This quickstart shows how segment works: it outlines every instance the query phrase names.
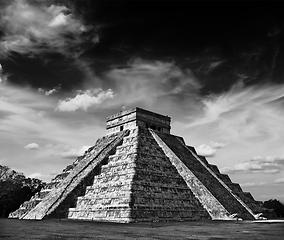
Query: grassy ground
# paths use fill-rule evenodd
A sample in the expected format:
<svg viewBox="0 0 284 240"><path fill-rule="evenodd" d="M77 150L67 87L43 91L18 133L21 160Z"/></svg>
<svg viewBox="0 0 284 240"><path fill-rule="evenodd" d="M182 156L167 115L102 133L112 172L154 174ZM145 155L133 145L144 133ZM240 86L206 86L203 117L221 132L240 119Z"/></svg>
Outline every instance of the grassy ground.
<svg viewBox="0 0 284 240"><path fill-rule="evenodd" d="M184 239L221 240L222 239L247 239L252 240L256 239L265 240L284 240L284 223L265 223L239 222L217 221L195 222L181 222L153 223L153 226L149 223L120 224L76 221L52 219L41 221L20 220L12 219L0 219L0 239L18 240L23 239L43 239L41 240L58 239L121 239L125 240L132 239L175 239L173 240Z"/></svg>

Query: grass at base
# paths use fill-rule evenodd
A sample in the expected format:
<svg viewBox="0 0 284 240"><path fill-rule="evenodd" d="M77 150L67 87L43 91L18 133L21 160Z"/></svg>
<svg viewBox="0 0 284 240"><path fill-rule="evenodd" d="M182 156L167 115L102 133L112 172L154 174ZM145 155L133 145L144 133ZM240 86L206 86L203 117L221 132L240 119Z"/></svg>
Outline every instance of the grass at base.
<svg viewBox="0 0 284 240"><path fill-rule="evenodd" d="M60 219L49 219L41 221L32 220L4 219L0 219L0 239L32 239L69 239L127 239L144 239L157 239L161 240L166 239L188 239L205 240L238 239L283 240L284 232L284 223L262 224L255 223L248 221L210 221L188 222L148 222L124 224L120 223L92 222Z"/></svg>

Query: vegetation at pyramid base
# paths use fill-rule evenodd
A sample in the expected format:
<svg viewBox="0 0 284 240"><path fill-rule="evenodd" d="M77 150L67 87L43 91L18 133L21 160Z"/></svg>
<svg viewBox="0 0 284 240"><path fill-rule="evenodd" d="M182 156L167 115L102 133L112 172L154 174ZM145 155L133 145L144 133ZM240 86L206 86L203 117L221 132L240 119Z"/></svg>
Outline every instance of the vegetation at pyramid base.
<svg viewBox="0 0 284 240"><path fill-rule="evenodd" d="M27 201L34 195L42 189L45 184L44 182L38 179L32 178L27 178L21 173L15 171L11 169L7 166L0 166L0 190L1 188L0 195L0 217L8 217L9 213L14 211L19 208L19 207L23 202Z"/></svg>
<svg viewBox="0 0 284 240"><path fill-rule="evenodd" d="M275 213L278 218L284 218L284 204L279 201L275 199L271 199L267 201L264 201L264 206L265 208L274 210Z"/></svg>

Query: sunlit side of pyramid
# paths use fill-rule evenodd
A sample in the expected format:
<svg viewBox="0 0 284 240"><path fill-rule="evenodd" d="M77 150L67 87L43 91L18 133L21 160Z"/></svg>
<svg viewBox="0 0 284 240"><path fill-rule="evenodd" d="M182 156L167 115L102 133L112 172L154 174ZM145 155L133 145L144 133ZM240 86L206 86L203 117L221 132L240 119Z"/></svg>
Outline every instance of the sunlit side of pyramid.
<svg viewBox="0 0 284 240"><path fill-rule="evenodd" d="M55 217L84 220L97 221L126 222L184 220L212 219L231 220L238 218L245 220L256 220L264 210L261 203L254 200L250 193L243 192L238 184L232 183L228 175L221 174L216 166L209 164L205 158L197 155L193 147L187 146L182 138L170 134L170 117L165 116L138 108L129 109L107 118L107 135L97 140L96 144L87 151L84 156L80 157L60 174L44 189L29 201L24 203L18 210L10 214L9 218L32 219L41 219L49 217Z"/></svg>

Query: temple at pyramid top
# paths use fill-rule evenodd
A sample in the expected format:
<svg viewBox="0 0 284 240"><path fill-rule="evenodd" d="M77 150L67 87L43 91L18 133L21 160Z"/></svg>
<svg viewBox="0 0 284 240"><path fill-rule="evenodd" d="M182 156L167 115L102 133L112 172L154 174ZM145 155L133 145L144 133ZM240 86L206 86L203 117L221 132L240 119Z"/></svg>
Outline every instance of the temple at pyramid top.
<svg viewBox="0 0 284 240"><path fill-rule="evenodd" d="M107 131L107 134L111 134L122 131L128 129L132 129L139 126L139 127L143 127L150 128L157 131L166 133L170 133L171 125L170 127L171 118L163 115L146 110L136 107L129 110L122 111L118 113L107 118L107 123L106 127Z"/></svg>

